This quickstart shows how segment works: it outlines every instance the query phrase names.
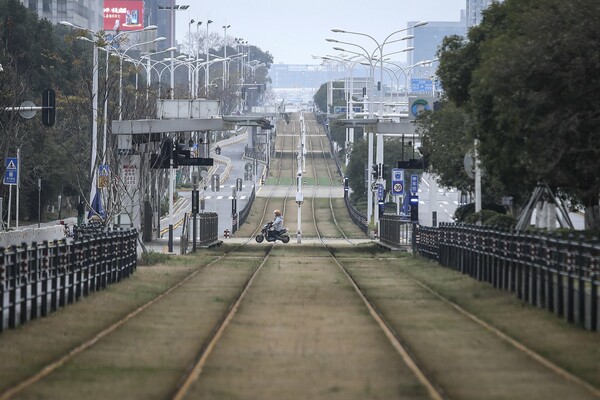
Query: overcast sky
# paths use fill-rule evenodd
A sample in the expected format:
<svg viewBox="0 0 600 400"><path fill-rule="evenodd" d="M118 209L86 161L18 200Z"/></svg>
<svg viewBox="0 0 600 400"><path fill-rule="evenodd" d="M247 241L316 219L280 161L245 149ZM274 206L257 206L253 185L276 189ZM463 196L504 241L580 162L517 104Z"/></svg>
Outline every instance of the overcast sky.
<svg viewBox="0 0 600 400"><path fill-rule="evenodd" d="M331 38L356 43L359 37L347 34L332 33L331 29L336 28L369 34L380 43L392 32L405 28L408 21L459 21L461 11L466 5L466 0L344 0L336 1L324 0L178 0L177 4L190 4L187 10L177 12L177 41L181 43L187 39L190 19L203 22L199 29L206 33L206 20L210 19L214 21L209 26L209 32L218 31L220 35L224 35L223 25L232 25L227 30L227 37L240 37L252 44L273 55L275 63L295 64L320 64L311 55L340 54L332 49L333 45L324 39ZM370 52L376 47L374 42L361 42ZM400 50L402 45L397 43L391 50ZM196 22L191 27L192 31L196 31Z"/></svg>

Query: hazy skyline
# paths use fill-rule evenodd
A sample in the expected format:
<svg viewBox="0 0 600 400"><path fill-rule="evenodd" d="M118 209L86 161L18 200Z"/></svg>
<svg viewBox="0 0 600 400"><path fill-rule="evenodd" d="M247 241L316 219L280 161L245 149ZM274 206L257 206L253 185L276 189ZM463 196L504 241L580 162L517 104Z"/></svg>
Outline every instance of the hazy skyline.
<svg viewBox="0 0 600 400"><path fill-rule="evenodd" d="M356 35L333 33L331 29L336 28L369 34L381 43L390 33L406 28L408 21L460 21L461 12L466 6L466 0L423 0L419 2L400 0L393 2L389 0L372 0L367 2L354 0L346 0L338 2L310 0L299 2L268 0L209 0L200 2L181 0L176 4L189 4L189 9L177 13L177 29L176 38L179 43L186 42L189 30L195 32L198 20L203 22L199 29L206 33L206 21L210 18L209 32L218 32L222 37L224 33L223 25L231 25L227 30L227 37L240 37L264 51L270 52L274 58L274 63L297 64L320 64L311 55L340 54L333 50L333 45L324 39L331 38L361 44L370 52L376 47L374 42ZM396 47L390 50L401 50L402 44L389 44ZM195 24L189 25L191 19L196 20Z"/></svg>

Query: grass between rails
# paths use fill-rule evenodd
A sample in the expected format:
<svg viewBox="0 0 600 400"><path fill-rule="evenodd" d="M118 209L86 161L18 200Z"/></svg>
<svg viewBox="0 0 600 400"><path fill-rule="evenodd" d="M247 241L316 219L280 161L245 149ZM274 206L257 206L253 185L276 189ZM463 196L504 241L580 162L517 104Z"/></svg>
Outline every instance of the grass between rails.
<svg viewBox="0 0 600 400"><path fill-rule="evenodd" d="M343 238L342 234L336 226L329 204L329 199L325 198L317 198L315 201L315 210L319 231L323 237L334 238ZM344 232L348 238L354 239L361 238L366 238L364 234L351 220L348 215L343 199L332 199L333 207L336 214L336 219L340 227ZM257 197L254 202L252 209L246 221L235 234L236 237L249 237L261 224L262 215L267 199L261 197ZM314 224L312 212L312 205L313 199L307 197L302 205L302 232L304 237L316 237L317 233ZM297 231L297 205L294 198L289 198L286 203L284 219L284 226L288 228L289 232L293 233ZM273 198L268 200L267 220L272 217L271 211L276 208L284 210L283 203L284 198Z"/></svg>
<svg viewBox="0 0 600 400"><path fill-rule="evenodd" d="M211 262L220 253L215 252L201 257L170 257L165 264L158 264L147 267L139 267L131 277L113 285L102 291L93 293L75 303L60 309L44 318L37 319L15 329L5 331L0 336L0 392L35 373L43 366L63 355L85 341L90 339L103 329L120 320L137 308L156 297L196 270Z"/></svg>
<svg viewBox="0 0 600 400"><path fill-rule="evenodd" d="M571 392L568 385L558 387L558 382L566 381L553 373L554 380L548 381L544 376L549 370L535 362L530 365L531 357L521 357L520 362L509 361L508 353L515 351L513 345L499 345L497 354L489 351L498 345L474 333L471 320L459 316L450 318L448 313L452 308L415 283L418 279L433 290L567 371L596 387L600 387L600 336L568 323L542 309L538 309L521 302L511 293L495 289L491 286L434 263L403 253L380 253L369 251L370 260L366 260L367 252L346 248L337 250L338 255L349 268L366 291L409 344L418 357L430 365L430 370L448 387L450 397L477 398L483 384L503 380L511 384L496 388L496 397L507 397L511 390L520 389L519 395L528 398L538 398L544 393L555 399L561 392L571 398L589 396L589 392ZM460 371L469 376L473 382L470 386L461 385ZM509 374L521 368L526 368L516 377ZM381 276L373 275L374 267ZM486 375L491 371L495 371L492 376ZM506 362L504 370L501 363Z"/></svg>
<svg viewBox="0 0 600 400"><path fill-rule="evenodd" d="M502 291L431 262L402 253L384 252L371 245L331 247L333 251L350 271L418 357L442 384L451 398L586 398L584 394L563 385L562 380L490 333L478 327L415 283L416 279L563 368L598 387L599 383L600 336L569 324L543 310L524 305L510 293ZM203 269L182 291L116 332L104 343L100 343L88 353L18 398L117 398L163 398L193 357L195 347L228 305L244 279L265 253L266 247L251 246L242 248L229 258L227 265ZM194 255L170 257L167 264L139 268L132 277L56 312L50 316L0 334L0 392L33 373L133 310L166 290L181 279L232 248L224 245L214 250L198 252ZM321 246L275 246L270 271L291 271L280 283L274 274L264 290L284 293L288 305L304 305L296 311L310 320L316 318L304 307L333 288L348 284L341 275L321 276L322 270L328 262L328 250ZM312 357L323 368L337 365L328 358L322 358L302 336L297 336L299 354L302 360ZM374 381L360 381L361 385L351 389L365 398L375 398L381 387ZM320 398L344 398L348 388L333 381ZM277 344L287 336L279 331L282 338L274 337L268 348L282 362L286 361ZM323 335L324 331L315 330L307 333L319 346L337 335ZM297 301L287 294L298 293L303 286L309 291ZM311 374L310 370L295 370L291 368L281 372ZM333 340L326 348L342 345ZM277 314L271 311L271 318L277 319ZM259 287L268 283L258 280ZM353 291L346 287L344 295Z"/></svg>

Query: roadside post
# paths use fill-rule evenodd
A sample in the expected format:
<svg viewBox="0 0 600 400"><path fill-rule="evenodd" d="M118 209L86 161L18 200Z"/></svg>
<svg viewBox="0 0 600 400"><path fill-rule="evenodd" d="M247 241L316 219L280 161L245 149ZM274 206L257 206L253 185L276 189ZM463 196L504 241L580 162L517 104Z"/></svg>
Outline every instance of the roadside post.
<svg viewBox="0 0 600 400"><path fill-rule="evenodd" d="M192 226L193 224L192 234L193 238L192 243L192 251L195 252L197 243L197 215L199 211L199 181L198 172L193 172L192 177L193 186L192 191L192 219L193 217Z"/></svg>

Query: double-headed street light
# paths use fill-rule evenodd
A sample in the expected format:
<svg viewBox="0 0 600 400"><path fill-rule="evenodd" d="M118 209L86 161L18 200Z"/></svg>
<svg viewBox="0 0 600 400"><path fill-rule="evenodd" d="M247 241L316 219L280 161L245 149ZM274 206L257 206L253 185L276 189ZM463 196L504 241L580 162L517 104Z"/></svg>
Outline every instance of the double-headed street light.
<svg viewBox="0 0 600 400"><path fill-rule="evenodd" d="M227 58L227 29L231 27L231 25L223 25L224 33L224 58ZM223 68L223 90L225 90L225 85L227 73L228 65L228 63L224 63Z"/></svg>
<svg viewBox="0 0 600 400"><path fill-rule="evenodd" d="M379 96L379 117L383 118L383 68L384 58L383 49L386 44L397 42L414 38L414 36L410 35L397 40L389 40L396 34L425 25L429 22L421 21L407 28L395 31L390 34L380 43L370 35L360 32L348 31L340 29L331 29L335 33L342 33L366 37L373 41L377 47L371 52L367 51L365 48L355 43L344 42L334 39L327 39L327 41L345 44L360 48L364 53L371 67L371 78L374 85L374 69L380 61L380 81L378 86ZM377 135L377 154L376 160L377 164L383 165L383 135ZM372 193L368 194L368 214L369 222L374 214L374 222L378 225L379 217L379 213L373 213L373 204ZM372 164L372 137L373 133L369 131L369 168ZM369 190L371 190L371 174L368 174ZM379 185L383 185L383 180L380 175L377 180ZM369 117L372 117L372 110L369 106ZM379 52L379 58L375 59L376 52ZM402 51L410 51L414 48L408 48ZM347 51L343 49L334 48L341 51Z"/></svg>
<svg viewBox="0 0 600 400"><path fill-rule="evenodd" d="M171 20L170 47L176 47L175 36L175 11L181 11L189 9L189 5L178 5L174 4L169 6L165 5L158 5L158 11L169 11L171 14ZM171 94L171 99L174 99L174 77L172 73L170 78ZM174 59L174 51L171 51L171 58ZM169 247L170 247L169 251L172 251L172 242Z"/></svg>
<svg viewBox="0 0 600 400"><path fill-rule="evenodd" d="M60 24L66 26L77 29L83 30L97 37L100 40L92 40L86 37L79 37L78 39L93 43L93 67L92 98L92 127L90 173L91 184L90 193L90 204L92 209L97 213L101 213L101 201L97 189L97 176L95 169L97 160L98 130L98 75L99 69L98 50L102 49L107 52L107 67L106 72L108 75L108 53L111 47L114 49L113 43L122 35L144 31L156 30L158 28L153 24L142 29L124 32L116 35L107 43L102 34L74 24L66 21L61 21ZM105 163L107 138L106 131L107 121L105 116L104 124L103 158ZM105 97L105 113L106 115L106 95ZM98 43L106 43L101 47Z"/></svg>
<svg viewBox="0 0 600 400"><path fill-rule="evenodd" d="M209 26L213 21L209 19L206 24L206 29L205 46L206 62L210 61L209 48ZM208 63L205 69L205 85L206 87L209 83L210 76L209 73L209 64Z"/></svg>
<svg viewBox="0 0 600 400"><path fill-rule="evenodd" d="M122 80L123 70L122 72L123 66L123 59L126 55L127 52L133 48L153 43L156 43L167 39L164 37L159 37L154 40L136 44L132 45L127 48L122 52L116 51L114 54L118 56L120 60L119 71L119 121L123 120L122 119L122 105L123 89Z"/></svg>
<svg viewBox="0 0 600 400"><path fill-rule="evenodd" d="M95 166L97 154L97 134L98 128L97 124L98 112L98 47L95 41L90 40L93 44L93 70L92 93L92 127L91 150L91 161L90 174L91 182L90 196L89 200L91 205L96 193L96 183L97 185L95 170ZM67 21L61 21L60 24L69 27L86 31L97 37L98 33L77 25L71 23Z"/></svg>

